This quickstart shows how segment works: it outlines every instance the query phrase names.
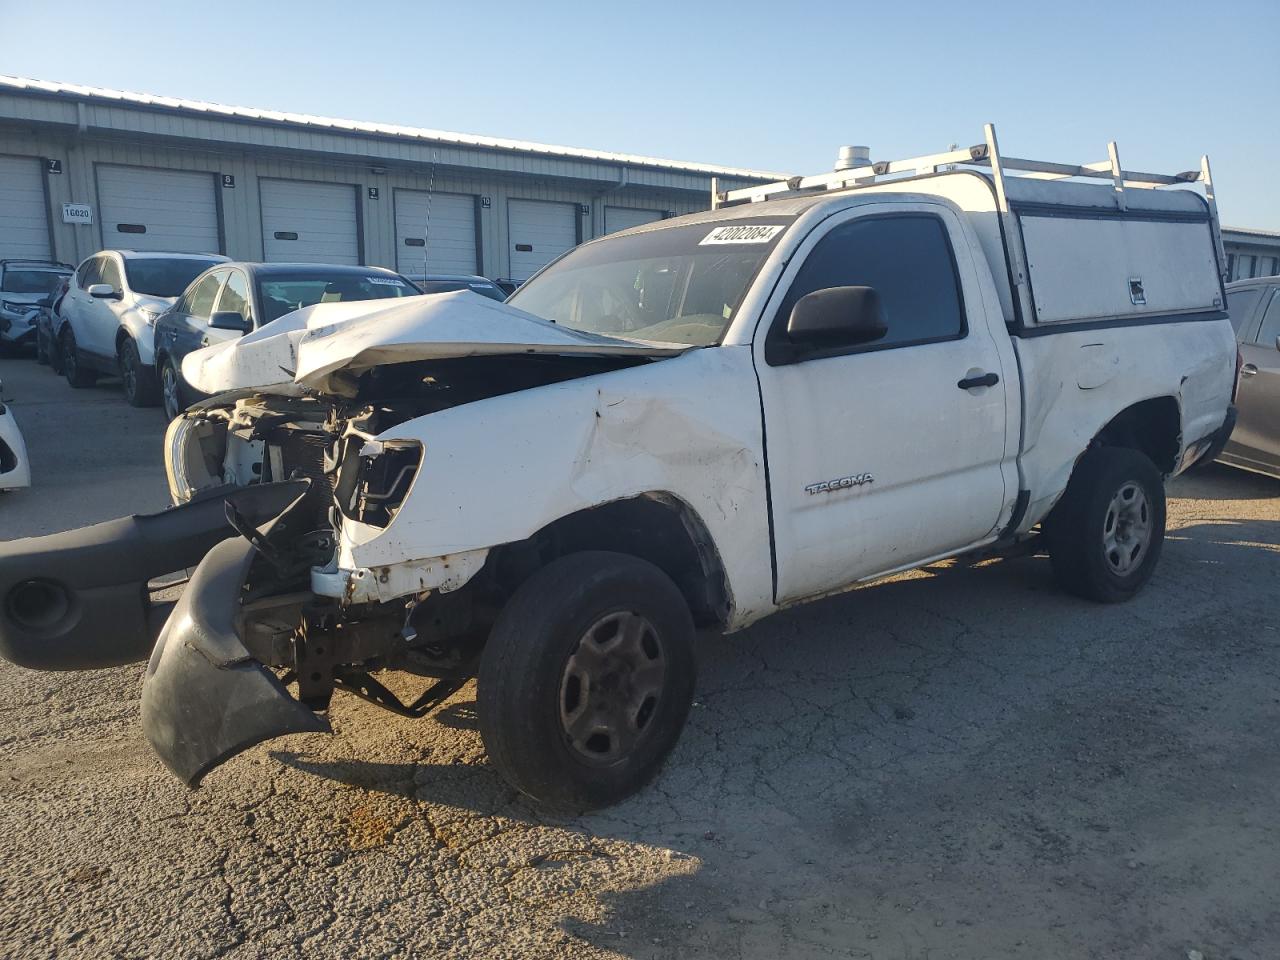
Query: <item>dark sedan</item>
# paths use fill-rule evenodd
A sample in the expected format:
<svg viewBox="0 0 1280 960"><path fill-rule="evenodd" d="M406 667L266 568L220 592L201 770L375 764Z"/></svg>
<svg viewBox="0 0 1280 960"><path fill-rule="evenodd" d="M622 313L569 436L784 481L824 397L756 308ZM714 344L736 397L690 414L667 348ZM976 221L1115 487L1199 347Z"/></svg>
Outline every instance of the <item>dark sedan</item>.
<svg viewBox="0 0 1280 960"><path fill-rule="evenodd" d="M188 353L263 327L287 313L319 303L383 299L420 295L414 284L392 271L377 267L341 265L231 262L219 264L196 277L174 306L158 320L155 332L155 363L160 376L164 414L172 420L188 405L203 397L183 380L181 373L181 361Z"/></svg>

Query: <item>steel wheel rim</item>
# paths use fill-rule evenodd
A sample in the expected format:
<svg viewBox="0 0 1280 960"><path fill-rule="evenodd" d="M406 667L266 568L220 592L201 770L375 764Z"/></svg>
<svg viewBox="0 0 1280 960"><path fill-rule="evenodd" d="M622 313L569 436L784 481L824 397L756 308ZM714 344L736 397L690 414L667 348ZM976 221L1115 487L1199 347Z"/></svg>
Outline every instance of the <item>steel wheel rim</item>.
<svg viewBox="0 0 1280 960"><path fill-rule="evenodd" d="M171 364L166 363L162 372L162 387L165 410L170 419L175 419L178 415L177 383L175 373Z"/></svg>
<svg viewBox="0 0 1280 960"><path fill-rule="evenodd" d="M558 710L561 728L571 750L582 759L597 766L615 763L631 753L652 729L666 679L666 657L660 637L649 620L628 610L603 615L582 634L565 664L559 689Z"/></svg>
<svg viewBox="0 0 1280 960"><path fill-rule="evenodd" d="M1123 576L1133 571L1145 559L1152 535L1151 508L1144 491L1138 483L1130 481L1122 485L1116 492L1109 503L1104 519L1102 538L1104 555L1109 568L1113 573Z"/></svg>

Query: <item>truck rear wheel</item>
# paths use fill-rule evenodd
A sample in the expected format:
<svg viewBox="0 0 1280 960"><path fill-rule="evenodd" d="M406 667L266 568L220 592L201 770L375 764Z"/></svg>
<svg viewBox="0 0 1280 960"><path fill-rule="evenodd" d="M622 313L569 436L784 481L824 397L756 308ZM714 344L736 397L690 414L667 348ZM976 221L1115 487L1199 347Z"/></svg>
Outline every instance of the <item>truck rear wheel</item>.
<svg viewBox="0 0 1280 960"><path fill-rule="evenodd" d="M687 718L695 686L694 629L689 608L675 584L657 566L624 554L595 551L564 556L537 572L517 590L498 618L483 653L478 678L479 727L488 753L497 770L519 790L550 809L575 812L614 804L632 794L653 777L676 742Z"/></svg>
<svg viewBox="0 0 1280 960"><path fill-rule="evenodd" d="M1065 492L1045 523L1051 563L1055 576L1064 590L1097 602L1112 603L1130 599L1150 578L1158 561L1165 533L1166 509L1163 479L1154 464L1141 452L1123 447L1098 447L1088 451L1078 463Z"/></svg>

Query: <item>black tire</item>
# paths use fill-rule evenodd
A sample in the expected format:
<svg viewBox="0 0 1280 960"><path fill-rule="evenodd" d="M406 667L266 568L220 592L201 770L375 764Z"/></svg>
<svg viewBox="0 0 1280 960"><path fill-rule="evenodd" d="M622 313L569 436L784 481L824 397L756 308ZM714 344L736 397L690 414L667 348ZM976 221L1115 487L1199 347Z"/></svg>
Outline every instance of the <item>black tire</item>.
<svg viewBox="0 0 1280 960"><path fill-rule="evenodd" d="M79 389L90 387L97 381L98 375L95 371L84 367L80 362L73 332L69 326L63 332L60 343L61 349L63 374L67 382L72 388Z"/></svg>
<svg viewBox="0 0 1280 960"><path fill-rule="evenodd" d="M1151 577L1159 558L1165 534L1166 507L1163 477L1150 459L1139 451L1120 447L1097 447L1087 452L1077 464L1063 496L1045 523L1051 564L1059 585L1073 594L1102 603L1115 603L1131 599Z"/></svg>
<svg viewBox="0 0 1280 960"><path fill-rule="evenodd" d="M64 372L63 358L60 338L55 335L51 339L48 356L50 369L55 375L62 376Z"/></svg>
<svg viewBox="0 0 1280 960"><path fill-rule="evenodd" d="M636 792L656 774L684 728L695 687L694 629L689 608L675 584L658 567L629 555L596 551L566 555L537 572L517 590L498 617L480 661L477 696L480 731L491 761L507 781L543 806L557 811L576 812L611 805ZM575 739L568 730L578 722L565 717L607 716L611 705L635 724L617 737L596 732ZM578 664L589 646L597 674L597 681L582 680ZM622 656L623 648L641 651L642 666L635 670Z"/></svg>
<svg viewBox="0 0 1280 960"><path fill-rule="evenodd" d="M160 391L154 368L149 369L142 364L136 344L131 338L124 338L118 348L117 357L125 398L132 407L149 407L157 405L160 399Z"/></svg>
<svg viewBox="0 0 1280 960"><path fill-rule="evenodd" d="M49 365L49 354L43 338L38 333L35 339L36 345L35 361L39 365Z"/></svg>
<svg viewBox="0 0 1280 960"><path fill-rule="evenodd" d="M160 367L160 387L161 407L167 422L177 418L185 409L186 405L183 400L182 391L182 378L179 370L172 357L166 357Z"/></svg>

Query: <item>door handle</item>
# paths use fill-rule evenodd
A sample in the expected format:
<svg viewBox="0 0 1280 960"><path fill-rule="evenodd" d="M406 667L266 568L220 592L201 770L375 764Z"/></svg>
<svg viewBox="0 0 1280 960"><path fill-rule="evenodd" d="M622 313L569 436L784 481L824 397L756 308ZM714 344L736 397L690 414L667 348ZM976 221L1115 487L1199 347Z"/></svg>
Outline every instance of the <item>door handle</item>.
<svg viewBox="0 0 1280 960"><path fill-rule="evenodd" d="M1241 366L1240 373L1242 377L1250 377L1254 376L1258 373L1258 369L1256 365L1252 363L1246 363Z"/></svg>
<svg viewBox="0 0 1280 960"><path fill-rule="evenodd" d="M996 385L999 381L998 375L992 371L987 373L965 378L958 381L957 386L961 389L970 389L980 387L987 387Z"/></svg>

